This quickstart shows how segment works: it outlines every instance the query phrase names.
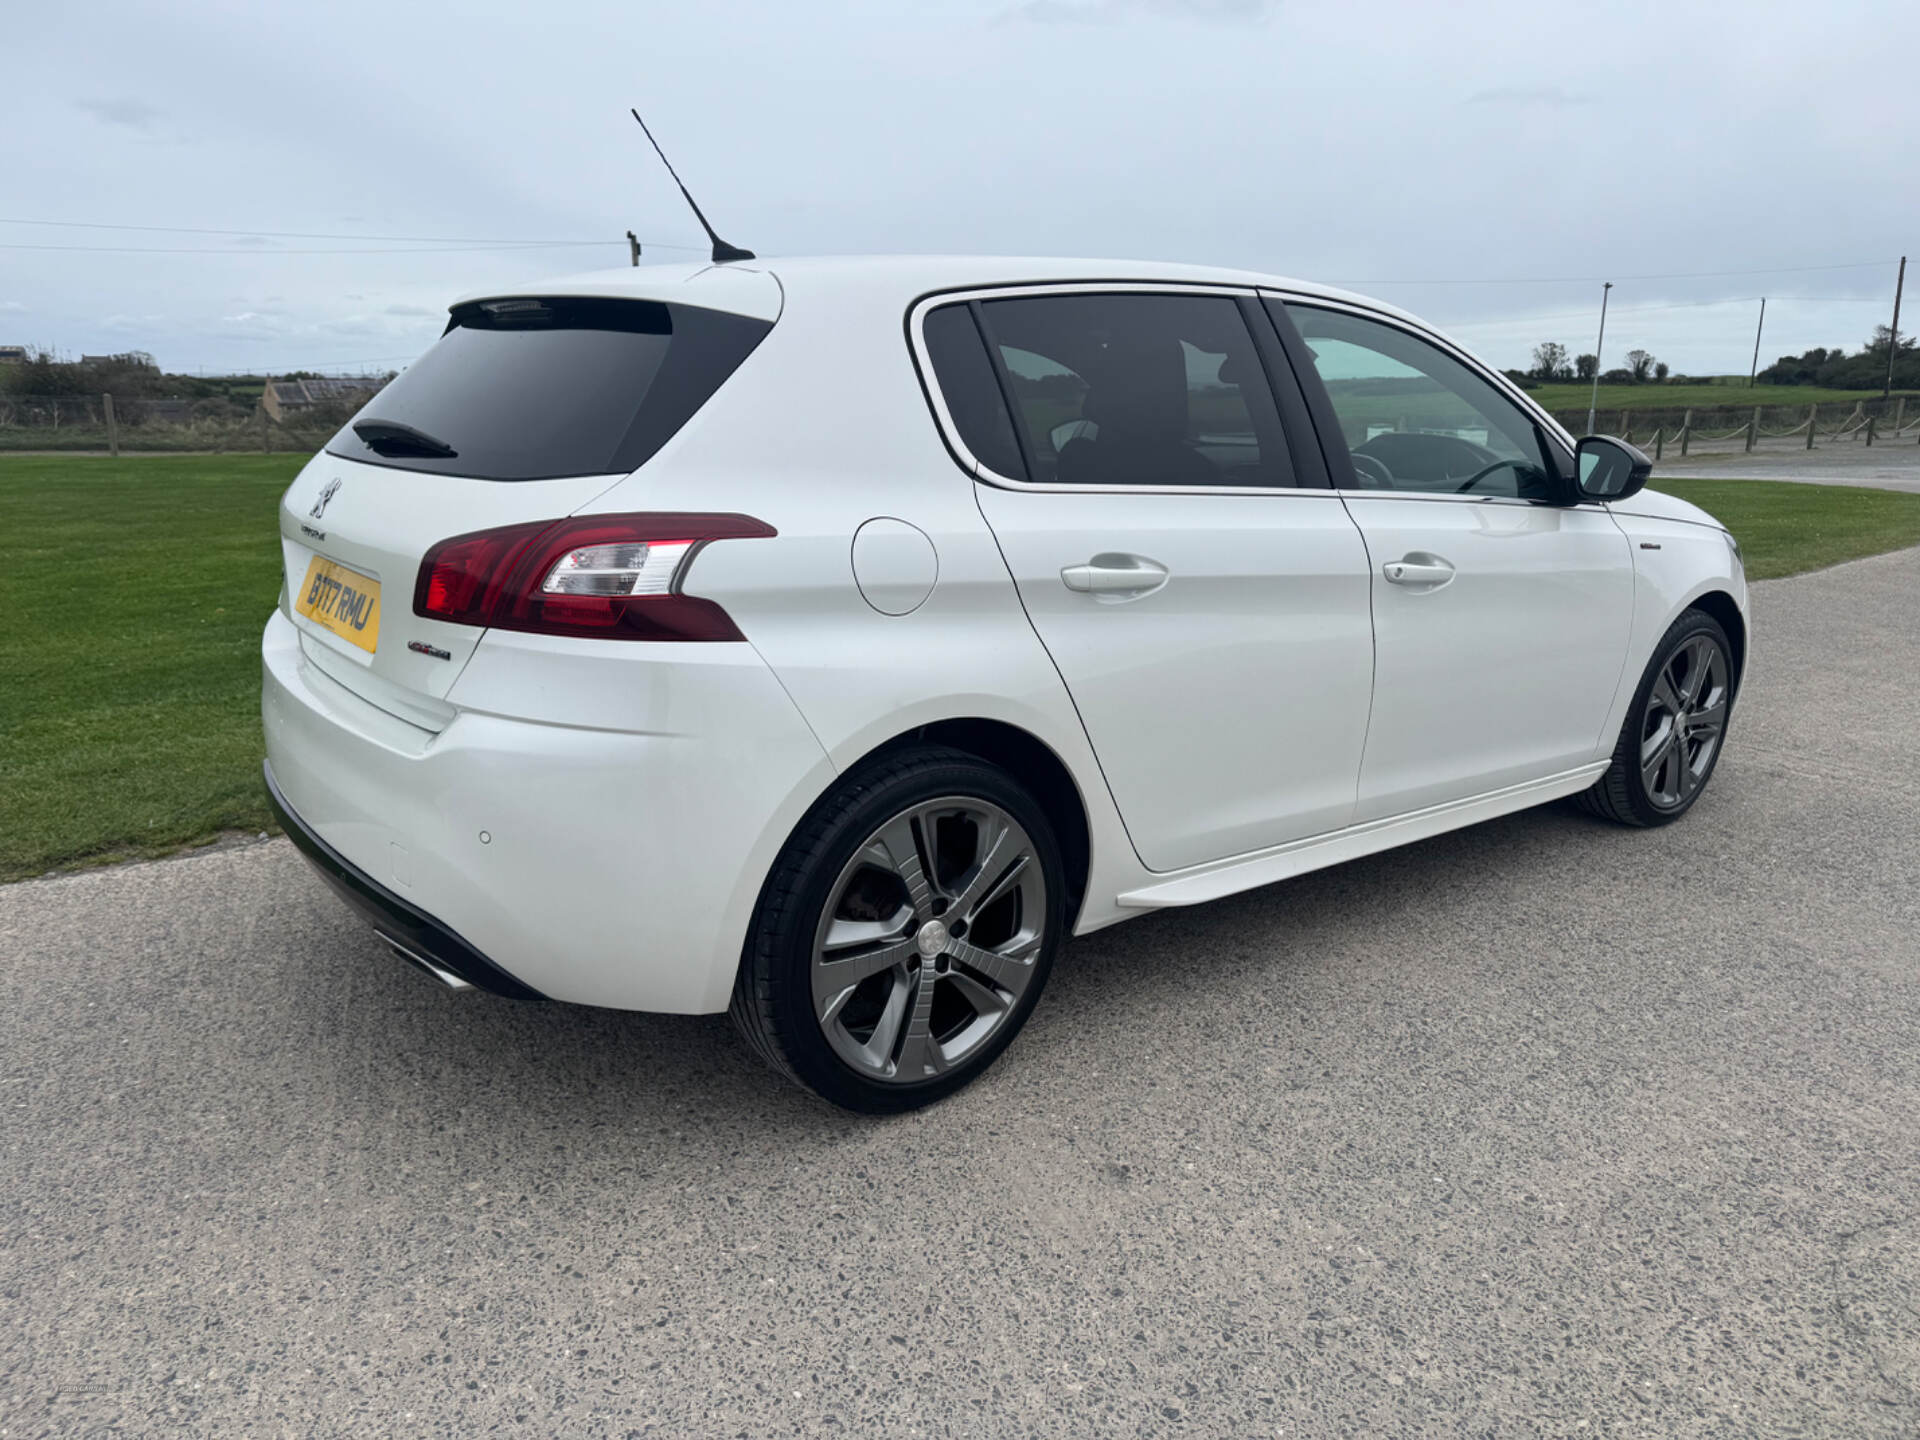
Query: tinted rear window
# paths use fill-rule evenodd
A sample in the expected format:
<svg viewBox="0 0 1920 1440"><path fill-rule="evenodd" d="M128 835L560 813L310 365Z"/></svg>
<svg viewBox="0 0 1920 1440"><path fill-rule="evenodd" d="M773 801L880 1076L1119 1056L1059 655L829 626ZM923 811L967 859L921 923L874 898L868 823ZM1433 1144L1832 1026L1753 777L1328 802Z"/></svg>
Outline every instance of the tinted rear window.
<svg viewBox="0 0 1920 1440"><path fill-rule="evenodd" d="M1027 472L991 360L967 304L953 304L931 310L922 321L922 336L943 398L961 440L981 463L1000 475L1018 479L1027 479Z"/></svg>
<svg viewBox="0 0 1920 1440"><path fill-rule="evenodd" d="M657 451L719 388L772 327L766 321L690 306L643 301L555 297L488 301L456 307L443 338L370 401L327 445L329 453L369 463L492 480L528 480L632 471Z"/></svg>

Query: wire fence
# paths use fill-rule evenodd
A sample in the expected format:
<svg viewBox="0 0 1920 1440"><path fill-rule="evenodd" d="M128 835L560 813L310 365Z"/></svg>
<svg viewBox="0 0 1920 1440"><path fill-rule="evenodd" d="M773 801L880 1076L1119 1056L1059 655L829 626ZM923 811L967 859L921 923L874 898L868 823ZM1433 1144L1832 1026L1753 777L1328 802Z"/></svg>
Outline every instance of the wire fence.
<svg viewBox="0 0 1920 1440"><path fill-rule="evenodd" d="M259 405L218 397L190 400L105 395L30 397L0 395L0 452L195 452L308 453L320 448L349 416L352 407L324 406L274 419Z"/></svg>
<svg viewBox="0 0 1920 1440"><path fill-rule="evenodd" d="M260 404L221 397L193 400L95 395L48 397L0 397L0 452L39 451L304 453L319 449L350 415L354 405L328 405L271 418ZM1894 399L1820 404L1598 412L1594 427L1636 444L1656 458L1842 445L1920 444L1920 400ZM1586 433L1586 410L1554 411L1555 418L1575 434Z"/></svg>

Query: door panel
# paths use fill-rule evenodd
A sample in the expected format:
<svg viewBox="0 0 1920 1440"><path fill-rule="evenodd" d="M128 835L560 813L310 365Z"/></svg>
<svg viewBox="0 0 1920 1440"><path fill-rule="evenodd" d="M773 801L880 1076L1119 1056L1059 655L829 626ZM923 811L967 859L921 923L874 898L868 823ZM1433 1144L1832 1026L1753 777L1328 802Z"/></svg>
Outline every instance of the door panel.
<svg viewBox="0 0 1920 1440"><path fill-rule="evenodd" d="M1330 491L1250 495L1019 491L982 485L977 492L1033 623L1069 687L1138 855L1152 871L1171 870L1340 828L1351 820L1372 685L1373 658L1367 556L1353 522Z"/></svg>
<svg viewBox="0 0 1920 1440"><path fill-rule="evenodd" d="M1319 423L1331 470L1370 551L1376 648L1375 690L1354 820L1364 823L1554 775L1594 759L1626 655L1633 609L1633 565L1627 539L1604 509L1577 505L1563 456L1543 425L1472 360L1402 319L1364 313L1335 303L1289 303L1282 312L1268 305Z"/></svg>
<svg viewBox="0 0 1920 1440"><path fill-rule="evenodd" d="M1354 819L1362 823L1565 771L1595 758L1604 742L1601 733L1626 657L1633 607L1632 559L1626 538L1608 514L1597 508L1558 508L1507 502L1348 493L1345 501L1365 537L1372 561L1376 688ZM1404 564L1397 583L1386 572Z"/></svg>

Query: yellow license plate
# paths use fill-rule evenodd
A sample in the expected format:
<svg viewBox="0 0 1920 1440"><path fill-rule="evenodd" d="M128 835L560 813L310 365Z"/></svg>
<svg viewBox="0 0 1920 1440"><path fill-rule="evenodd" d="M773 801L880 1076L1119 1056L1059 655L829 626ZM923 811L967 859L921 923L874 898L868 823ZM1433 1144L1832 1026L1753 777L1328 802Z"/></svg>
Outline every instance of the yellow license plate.
<svg viewBox="0 0 1920 1440"><path fill-rule="evenodd" d="M297 597L296 612L371 654L376 649L380 615L380 581L317 555L311 562Z"/></svg>

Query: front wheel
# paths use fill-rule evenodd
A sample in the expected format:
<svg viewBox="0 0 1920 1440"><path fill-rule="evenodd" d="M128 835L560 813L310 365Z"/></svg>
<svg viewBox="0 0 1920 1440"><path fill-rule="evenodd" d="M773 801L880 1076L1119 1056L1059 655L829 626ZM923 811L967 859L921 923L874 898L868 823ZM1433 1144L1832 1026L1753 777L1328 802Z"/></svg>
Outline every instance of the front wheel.
<svg viewBox="0 0 1920 1440"><path fill-rule="evenodd" d="M1010 775L963 752L924 745L892 753L850 775L804 819L772 868L747 940L730 1012L747 1039L775 1067L839 1106L871 1114L915 1109L956 1091L983 1072L1009 1043L1039 999L1065 922L1065 876L1057 844L1042 809Z"/></svg>
<svg viewBox="0 0 1920 1440"><path fill-rule="evenodd" d="M1724 743L1734 692L1730 645L1720 623L1702 610L1688 609L1673 623L1657 648L1636 691L1608 770L1580 799L1589 812L1625 824L1644 827L1670 823L1691 808L1710 779Z"/></svg>

